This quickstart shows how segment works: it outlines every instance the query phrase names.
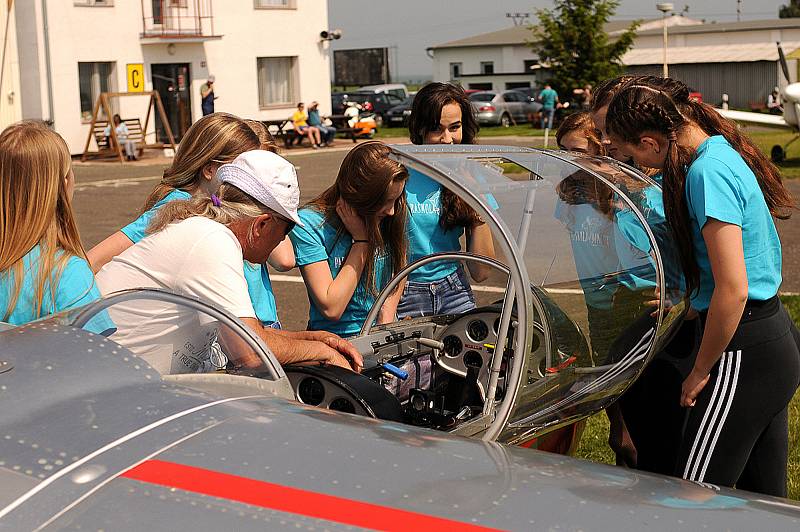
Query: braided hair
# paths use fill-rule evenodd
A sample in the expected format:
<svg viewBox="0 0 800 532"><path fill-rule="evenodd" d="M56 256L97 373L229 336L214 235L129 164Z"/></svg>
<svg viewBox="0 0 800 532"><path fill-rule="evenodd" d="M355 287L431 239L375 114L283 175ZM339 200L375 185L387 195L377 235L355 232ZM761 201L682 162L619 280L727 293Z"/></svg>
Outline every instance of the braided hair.
<svg viewBox="0 0 800 532"><path fill-rule="evenodd" d="M609 106L606 127L610 134L617 136L627 143L638 144L641 136L646 133L659 133L667 139L668 149L663 172L664 199L665 213L680 251L681 261L689 293L694 292L699 286L699 269L696 262L686 194L686 176L688 167L695 157L694 151L678 145L677 134L682 127L688 124L695 124L709 135L722 135L743 158L755 175L771 213L778 218L788 218L794 205L791 195L784 186L779 171L735 125L719 116L713 108L690 99L688 88L681 82L667 78L640 79L621 88Z"/></svg>
<svg viewBox="0 0 800 532"><path fill-rule="evenodd" d="M700 273L695 257L690 219L685 194L687 168L694 158L694 152L677 144L677 133L688 121L670 97L663 91L646 85L630 84L619 91L610 104L607 117L606 127L609 133L630 144L638 144L642 134L655 132L667 139L668 149L663 172L664 203L666 219L670 221L670 226L680 253L681 263L689 293L693 293L699 286Z"/></svg>

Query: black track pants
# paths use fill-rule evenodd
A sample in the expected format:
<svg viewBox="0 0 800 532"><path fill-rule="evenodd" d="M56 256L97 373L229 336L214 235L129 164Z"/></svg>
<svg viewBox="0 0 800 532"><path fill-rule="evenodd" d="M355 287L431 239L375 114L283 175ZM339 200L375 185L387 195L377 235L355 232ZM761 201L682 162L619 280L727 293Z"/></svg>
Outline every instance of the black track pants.
<svg viewBox="0 0 800 532"><path fill-rule="evenodd" d="M743 489L775 496L786 497L788 445L788 405L800 382L800 353L798 349L796 328L776 296L768 301L748 306L730 344L711 372L709 381L699 395L695 406L690 409L676 473L686 479Z"/></svg>
<svg viewBox="0 0 800 532"><path fill-rule="evenodd" d="M697 339L699 335L699 320L687 320L681 326L677 334L664 350L656 355L637 380L624 394L619 401L623 417L633 443L637 451L636 469L660 474L673 475L678 459L686 413L680 405L681 387L684 377L677 367L685 360L691 361L696 353Z"/></svg>

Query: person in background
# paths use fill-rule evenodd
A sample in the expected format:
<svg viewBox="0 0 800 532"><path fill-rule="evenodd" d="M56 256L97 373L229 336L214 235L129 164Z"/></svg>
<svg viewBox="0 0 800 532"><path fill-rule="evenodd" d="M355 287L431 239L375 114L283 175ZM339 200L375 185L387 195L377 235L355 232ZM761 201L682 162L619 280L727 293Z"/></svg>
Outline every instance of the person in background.
<svg viewBox="0 0 800 532"><path fill-rule="evenodd" d="M369 142L358 145L343 160L334 184L299 211L301 223L290 233L298 264L307 288L310 304L309 329L329 331L345 337L359 333L378 293L406 263L407 249L406 223L407 209L404 188L408 175L406 168L389 158L390 148L379 142ZM380 311L378 323L394 322L396 307L402 291L399 286Z"/></svg>
<svg viewBox="0 0 800 532"><path fill-rule="evenodd" d="M135 153L136 151L135 142L129 139L130 134L126 124L121 119L120 114L115 114L113 117L113 125L117 141L123 146L126 154L126 160L131 161L137 160ZM111 140L111 123L105 127L104 135L107 139ZM110 141L108 145L112 145Z"/></svg>
<svg viewBox="0 0 800 532"><path fill-rule="evenodd" d="M692 369L682 384L680 405L690 408L676 472L685 479L738 488L775 496L786 496L788 441L788 405L800 382L800 352L796 341L797 331L777 295L781 280L781 245L772 216L788 218L795 205L776 168L747 138L734 135L710 134L711 129L722 132L736 129L711 109L698 107L693 117L709 123L704 127L686 115L664 89L634 82L622 88L610 103L605 123L612 144L641 166L662 169L666 214L680 250L680 258L693 308L700 312L703 327L701 344Z"/></svg>
<svg viewBox="0 0 800 532"><path fill-rule="evenodd" d="M557 104L559 103L559 98L557 92L553 89L549 83L546 83L544 89L539 93L538 100L542 103L541 120L541 129L552 129L554 116Z"/></svg>
<svg viewBox="0 0 800 532"><path fill-rule="evenodd" d="M48 315L89 303L100 298L100 293L91 269L87 261L71 206L75 183L69 150L64 140L40 122L25 121L11 125L0 133L0 322L22 325Z"/></svg>
<svg viewBox="0 0 800 532"><path fill-rule="evenodd" d="M217 97L215 96L214 91L215 75L209 75L206 82L200 87L201 101L201 105L202 115L205 116L215 112L215 104L214 102Z"/></svg>
<svg viewBox="0 0 800 532"><path fill-rule="evenodd" d="M769 113L774 114L782 114L784 110L780 93L779 89L776 85L773 90L768 96L767 102L767 106Z"/></svg>
<svg viewBox="0 0 800 532"><path fill-rule="evenodd" d="M460 238L464 235L468 252L494 258L494 244L489 228L475 211L453 193L418 171L411 171L406 188L406 201L410 210L407 227L410 262L435 253L461 250ZM444 83L430 83L419 91L413 102L409 123L410 140L415 144L473 144L479 128L470 100L460 87ZM409 276L398 309L399 318L462 313L475 308L475 299L462 263L447 261L436 261L416 269ZM488 277L491 267L469 261L466 266L473 280L481 283Z"/></svg>
<svg viewBox="0 0 800 532"><path fill-rule="evenodd" d="M314 149L320 148L321 140L320 131L317 127L309 126L308 121L308 115L305 113L303 101L297 104L297 109L293 114L291 118L294 129L300 137L307 136Z"/></svg>
<svg viewBox="0 0 800 532"><path fill-rule="evenodd" d="M278 155L262 150L252 150L219 167L215 175L220 184L216 192L170 202L160 209L147 228L148 236L107 263L98 274L98 282L104 294L141 287L161 289L198 299L227 311L238 318L267 344L281 364L317 362L328 363L359 371L363 364L361 356L351 344L332 334L323 333L279 331L261 324L252 305L242 267L243 259L259 265L264 263L275 247L300 220L297 214L300 192L294 168ZM109 310L118 329L112 339L143 357L155 369L165 375L211 371L221 368L230 356L234 364L259 369L262 361L250 350L225 349L223 357L217 356L217 345L223 348L231 343L218 321L201 318L196 312L172 305L146 305L138 301L128 305L122 303ZM150 307L158 311L143 314Z"/></svg>
<svg viewBox="0 0 800 532"><path fill-rule="evenodd" d="M320 116L318 108L318 102L313 101L310 106L308 112L308 122L309 126L319 129L321 136L321 145L324 147L332 144L337 130L334 126L327 126L322 123L324 118Z"/></svg>

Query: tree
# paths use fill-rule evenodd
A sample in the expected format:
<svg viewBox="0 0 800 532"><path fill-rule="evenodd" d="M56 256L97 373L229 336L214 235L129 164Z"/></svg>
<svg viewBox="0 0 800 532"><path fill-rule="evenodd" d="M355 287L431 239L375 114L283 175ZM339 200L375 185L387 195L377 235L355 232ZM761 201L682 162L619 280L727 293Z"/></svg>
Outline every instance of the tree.
<svg viewBox="0 0 800 532"><path fill-rule="evenodd" d="M782 5L779 10L779 18L795 18L800 17L800 0L790 0L789 5Z"/></svg>
<svg viewBox="0 0 800 532"><path fill-rule="evenodd" d="M631 48L639 22L634 22L624 31L612 39L605 31L604 27L619 5L619 0L555 0L555 7L551 9L536 9L540 26L531 26L533 37L529 44L538 57L541 64L549 66L551 75L549 82L561 94L570 93L572 89L589 84L594 86L600 81L620 75L623 71L622 56Z"/></svg>

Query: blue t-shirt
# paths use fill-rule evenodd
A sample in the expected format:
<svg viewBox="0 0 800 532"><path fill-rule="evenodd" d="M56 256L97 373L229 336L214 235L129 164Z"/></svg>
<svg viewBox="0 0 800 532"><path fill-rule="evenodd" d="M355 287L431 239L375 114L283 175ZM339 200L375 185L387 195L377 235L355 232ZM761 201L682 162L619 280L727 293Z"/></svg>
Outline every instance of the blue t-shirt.
<svg viewBox="0 0 800 532"><path fill-rule="evenodd" d="M82 306L101 298L94 276L87 261L80 257L70 256L59 277L57 272L53 272L45 287L41 310L38 314L34 300L39 267L40 247L37 245L23 257L23 277L21 290L15 305L6 321L13 325L21 325L65 310ZM0 320L2 322L15 288L13 272L9 270L0 273ZM53 294L53 282L57 282L57 286ZM93 325L92 330L97 329ZM104 331L95 330L99 333Z"/></svg>
<svg viewBox="0 0 800 532"><path fill-rule="evenodd" d="M248 285L248 289L256 315L262 323L269 325L278 321L276 304L268 271L266 265L254 265L245 261L243 266L245 278ZM191 199L191 195L183 190L175 189L160 200L151 208L121 230L134 244L140 241L147 235L146 230L159 209L170 201Z"/></svg>
<svg viewBox="0 0 800 532"><path fill-rule="evenodd" d="M692 298L692 306L698 310L707 310L715 287L706 246L701 231L709 218L741 227L744 254L748 284L748 299L765 300L775 295L781 283L781 246L774 223L755 175L740 155L734 150L723 136L712 136L698 147L696 158L688 168L685 191L692 228L694 249L700 272L700 289Z"/></svg>
<svg viewBox="0 0 800 532"><path fill-rule="evenodd" d="M326 260L334 280L346 259L352 244L351 236L346 232L338 234L335 228L325 222L323 213L311 208L303 208L298 212L304 227L296 226L290 234L298 267ZM360 283L338 322L329 320L317 309L309 291L310 310L308 330L325 330L343 336L351 336L359 332L376 298L364 287L364 278ZM377 256L375 261L376 290L381 290L388 282L385 256Z"/></svg>
<svg viewBox="0 0 800 532"><path fill-rule="evenodd" d="M440 198L442 189L440 184L417 171L411 169L405 190L409 213L407 224L407 232L409 243L409 263L431 254L440 252L461 251L460 237L464 234L464 227L455 227L446 231L439 225L441 206ZM418 268L409 275L408 280L413 282L428 283L439 281L457 270L457 263L450 261L435 261Z"/></svg>
<svg viewBox="0 0 800 532"><path fill-rule="evenodd" d="M540 92L539 97L544 109L550 109L554 108L558 96L556 91L551 88L549 89L545 89Z"/></svg>
<svg viewBox="0 0 800 532"><path fill-rule="evenodd" d="M322 124L321 118L318 110L309 110L308 117L307 121L308 125L317 127Z"/></svg>

